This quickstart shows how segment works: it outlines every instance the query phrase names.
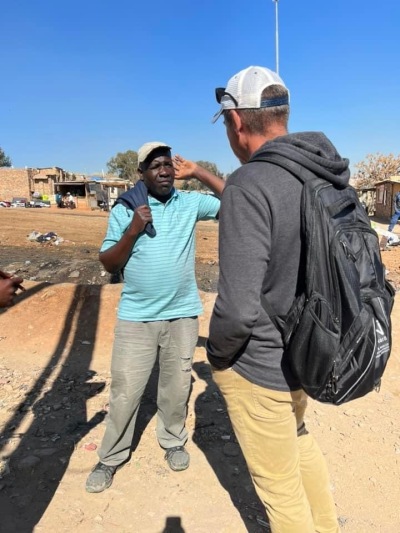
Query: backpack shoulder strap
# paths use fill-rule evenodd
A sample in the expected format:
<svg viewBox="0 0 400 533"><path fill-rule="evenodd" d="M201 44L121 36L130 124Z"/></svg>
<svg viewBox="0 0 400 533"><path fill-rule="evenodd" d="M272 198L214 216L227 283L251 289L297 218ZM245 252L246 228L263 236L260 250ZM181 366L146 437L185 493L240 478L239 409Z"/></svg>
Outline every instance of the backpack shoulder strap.
<svg viewBox="0 0 400 533"><path fill-rule="evenodd" d="M265 152L258 155L250 160L249 163L254 162L262 161L267 162L274 164L283 168L289 172L297 179L304 184L305 182L316 178L315 174L310 171L298 163L287 158L281 154Z"/></svg>
<svg viewBox="0 0 400 533"><path fill-rule="evenodd" d="M314 180L316 177L313 173L299 164L279 154L273 153L261 153L249 161L249 163L261 161L271 163L281 167L288 171L290 174L304 185L308 181ZM284 319L278 315L273 307L265 295L262 292L260 298L262 306L268 315L275 327L283 334Z"/></svg>

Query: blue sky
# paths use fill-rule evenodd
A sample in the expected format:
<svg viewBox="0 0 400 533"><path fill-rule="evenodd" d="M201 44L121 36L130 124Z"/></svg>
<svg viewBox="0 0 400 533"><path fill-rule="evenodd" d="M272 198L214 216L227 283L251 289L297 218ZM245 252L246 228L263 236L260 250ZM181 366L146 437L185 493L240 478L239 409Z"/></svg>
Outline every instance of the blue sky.
<svg viewBox="0 0 400 533"><path fill-rule="evenodd" d="M181 0L138 2L122 0L107 1L71 0L67 2L14 0L3 7L0 18L0 145L11 158L15 167L42 167L55 165L70 171L92 173L106 171L106 162L119 151L137 150L142 143L158 139L172 145L174 152L191 159L213 161L224 172L232 172L239 164L229 148L222 120L213 126L211 119L218 107L214 99L214 88L225 84L234 73L250 65L261 65L275 69L275 3L271 0L204 0L197 2ZM318 130L326 132L344 157L349 157L353 165L370 153L400 153L400 4L398 0L377 1L367 0L279 0L279 73L291 91L290 131Z"/></svg>

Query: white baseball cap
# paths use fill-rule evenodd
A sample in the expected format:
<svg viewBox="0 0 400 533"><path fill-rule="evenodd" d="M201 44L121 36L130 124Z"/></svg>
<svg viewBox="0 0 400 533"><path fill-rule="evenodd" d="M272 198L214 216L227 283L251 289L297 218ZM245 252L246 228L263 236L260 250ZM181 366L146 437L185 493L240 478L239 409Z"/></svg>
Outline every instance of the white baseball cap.
<svg viewBox="0 0 400 533"><path fill-rule="evenodd" d="M278 74L264 67L256 66L251 66L242 70L229 79L226 88L216 88L216 94L217 102L221 104L221 109L213 116L212 123L215 123L224 111L228 109L248 109L274 107L289 104L289 93L283 81ZM285 88L288 93L286 97L278 98L262 99L262 93L264 89L273 85L279 85Z"/></svg>
<svg viewBox="0 0 400 533"><path fill-rule="evenodd" d="M164 143L162 142L154 141L152 142L148 142L144 144L139 148L138 153L138 165L139 165L145 161L150 154L152 152L158 148L164 148L167 150L171 150L171 147Z"/></svg>

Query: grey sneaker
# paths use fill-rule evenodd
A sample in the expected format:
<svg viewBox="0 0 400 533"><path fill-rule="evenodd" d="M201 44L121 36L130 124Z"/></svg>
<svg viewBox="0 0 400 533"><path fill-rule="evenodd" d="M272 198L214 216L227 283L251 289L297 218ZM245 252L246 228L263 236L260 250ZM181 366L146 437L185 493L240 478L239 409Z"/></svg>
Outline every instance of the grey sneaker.
<svg viewBox="0 0 400 533"><path fill-rule="evenodd" d="M109 466L99 462L93 469L87 479L86 484L86 491L90 493L98 493L103 491L111 486L113 479L113 477L118 467L116 466Z"/></svg>
<svg viewBox="0 0 400 533"><path fill-rule="evenodd" d="M181 471L187 469L189 465L190 461L190 456L183 446L176 446L166 450L165 458L167 461L170 468L175 471Z"/></svg>

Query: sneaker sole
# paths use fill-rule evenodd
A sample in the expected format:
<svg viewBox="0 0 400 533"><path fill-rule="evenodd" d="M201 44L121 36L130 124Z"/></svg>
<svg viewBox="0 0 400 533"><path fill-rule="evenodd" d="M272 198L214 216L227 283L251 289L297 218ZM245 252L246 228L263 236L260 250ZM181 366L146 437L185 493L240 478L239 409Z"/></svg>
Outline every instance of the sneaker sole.
<svg viewBox="0 0 400 533"><path fill-rule="evenodd" d="M182 471L186 470L189 466L189 464L178 467L174 467L174 466L168 463L171 470L176 471Z"/></svg>

